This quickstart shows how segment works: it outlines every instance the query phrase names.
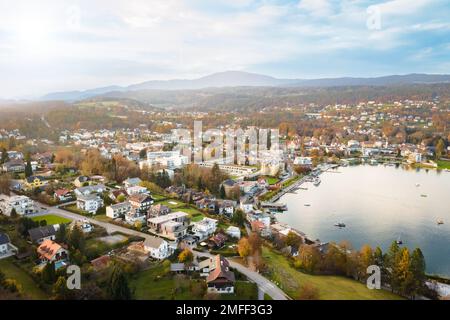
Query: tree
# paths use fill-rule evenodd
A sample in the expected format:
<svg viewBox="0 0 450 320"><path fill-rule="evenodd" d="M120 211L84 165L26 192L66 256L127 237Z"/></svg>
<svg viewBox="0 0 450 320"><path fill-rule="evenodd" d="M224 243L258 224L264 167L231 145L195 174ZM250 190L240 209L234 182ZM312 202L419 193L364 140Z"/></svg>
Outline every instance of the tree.
<svg viewBox="0 0 450 320"><path fill-rule="evenodd" d="M39 226L38 222L36 222L31 219L27 217L20 217L17 223L17 230L21 235L24 238L28 236L28 231L33 228L35 228Z"/></svg>
<svg viewBox="0 0 450 320"><path fill-rule="evenodd" d="M12 208L10 213L10 217L13 219L16 219L18 215L15 208Z"/></svg>
<svg viewBox="0 0 450 320"><path fill-rule="evenodd" d="M0 164L3 164L9 161L9 158L6 148L2 148L1 153Z"/></svg>
<svg viewBox="0 0 450 320"><path fill-rule="evenodd" d="M368 245L364 245L361 249L359 253L359 266L360 268L358 278L363 277L361 278L365 278L367 277L367 273L366 271L369 266L374 264L374 254L372 248Z"/></svg>
<svg viewBox="0 0 450 320"><path fill-rule="evenodd" d="M27 156L25 170L25 176L28 177L32 176L33 174L33 172L31 164L31 159L29 155L29 153Z"/></svg>
<svg viewBox="0 0 450 320"><path fill-rule="evenodd" d="M66 242L67 238L67 232L66 225L64 224L60 224L59 228L56 233L56 242L61 243L62 243Z"/></svg>
<svg viewBox="0 0 450 320"><path fill-rule="evenodd" d="M47 283L48 284L52 284L55 282L56 278L55 266L54 262L50 262L52 263L47 263L42 270L41 274L43 282Z"/></svg>
<svg viewBox="0 0 450 320"><path fill-rule="evenodd" d="M68 243L72 250L79 250L80 252L84 252L85 244L85 240L84 235L82 231L78 225L74 225L68 236Z"/></svg>
<svg viewBox="0 0 450 320"><path fill-rule="evenodd" d="M320 296L319 291L319 289L310 283L305 283L305 284L301 286L298 297L298 300L319 300Z"/></svg>
<svg viewBox="0 0 450 320"><path fill-rule="evenodd" d="M300 236L296 233L291 231L289 231L287 235L285 240L286 246L296 247L296 248L300 246L302 244L302 240Z"/></svg>
<svg viewBox="0 0 450 320"><path fill-rule="evenodd" d="M413 289L411 293L414 295L421 292L425 287L426 276L425 272L426 266L425 259L420 248L415 248L411 255L410 267L410 271L413 277L414 284L413 285Z"/></svg>
<svg viewBox="0 0 450 320"><path fill-rule="evenodd" d="M178 255L178 259L180 263L185 263L183 264L188 265L193 262L194 257L192 251L188 248L186 248Z"/></svg>
<svg viewBox="0 0 450 320"><path fill-rule="evenodd" d="M10 176L6 174L2 174L1 176L0 174L0 193L4 194L8 196L10 195L11 178Z"/></svg>
<svg viewBox="0 0 450 320"><path fill-rule="evenodd" d="M68 289L66 280L63 276L59 276L57 280L53 286L52 291L53 295L53 299L58 300L69 300L73 298L73 291Z"/></svg>
<svg viewBox="0 0 450 320"><path fill-rule="evenodd" d="M226 198L226 194L225 189L223 183L220 188L220 197L221 199L225 199Z"/></svg>
<svg viewBox="0 0 450 320"><path fill-rule="evenodd" d="M295 259L294 265L295 267L311 273L315 272L317 267L320 260L320 254L317 249L312 246L308 245L304 245L300 246L298 255Z"/></svg>
<svg viewBox="0 0 450 320"><path fill-rule="evenodd" d="M248 238L247 238L244 237L239 240L237 248L238 250L239 255L245 260L247 260L248 256L250 255L252 250Z"/></svg>
<svg viewBox="0 0 450 320"><path fill-rule="evenodd" d="M231 220L232 222L241 227L244 225L245 219L245 214L242 210L238 208L234 213Z"/></svg>
<svg viewBox="0 0 450 320"><path fill-rule="evenodd" d="M256 253L257 252L261 252L262 250L262 241L258 233L254 232L252 232L248 238L248 239L251 249L252 254Z"/></svg>
<svg viewBox="0 0 450 320"><path fill-rule="evenodd" d="M131 293L130 289L128 285L128 281L123 271L119 266L114 266L113 270L109 279L108 284L107 291L110 298L114 300L131 300Z"/></svg>
<svg viewBox="0 0 450 320"><path fill-rule="evenodd" d="M126 196L124 194L120 194L117 198L117 201L120 203L124 202L126 200Z"/></svg>
<svg viewBox="0 0 450 320"><path fill-rule="evenodd" d="M436 160L439 160L444 152L445 148L445 144L443 139L441 138L440 138L437 143L435 148L435 152Z"/></svg>

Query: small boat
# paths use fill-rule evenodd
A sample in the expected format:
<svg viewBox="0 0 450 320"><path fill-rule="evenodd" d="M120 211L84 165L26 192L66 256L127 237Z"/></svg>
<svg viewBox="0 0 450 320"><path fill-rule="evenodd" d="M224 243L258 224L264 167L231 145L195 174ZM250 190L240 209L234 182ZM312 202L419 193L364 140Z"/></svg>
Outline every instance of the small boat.
<svg viewBox="0 0 450 320"><path fill-rule="evenodd" d="M307 206L308 207L312 205L308 204L304 204L304 206Z"/></svg>
<svg viewBox="0 0 450 320"><path fill-rule="evenodd" d="M420 185L420 183L416 183L416 187L419 187Z"/></svg>
<svg viewBox="0 0 450 320"><path fill-rule="evenodd" d="M436 219L438 220L436 221L438 225L440 225L444 224L444 223L443 219L439 218L440 219Z"/></svg>
<svg viewBox="0 0 450 320"><path fill-rule="evenodd" d="M400 237L401 236L399 236L396 241L396 242L398 245L402 245L403 243L403 242Z"/></svg>
<svg viewBox="0 0 450 320"><path fill-rule="evenodd" d="M421 197L427 197L427 195L425 194L421 194Z"/></svg>
<svg viewBox="0 0 450 320"><path fill-rule="evenodd" d="M318 177L317 180L316 178L313 184L315 185L313 186L317 186L320 185L321 181Z"/></svg>
<svg viewBox="0 0 450 320"><path fill-rule="evenodd" d="M335 223L334 226L341 228L347 227L346 226L344 223L340 222L339 223Z"/></svg>

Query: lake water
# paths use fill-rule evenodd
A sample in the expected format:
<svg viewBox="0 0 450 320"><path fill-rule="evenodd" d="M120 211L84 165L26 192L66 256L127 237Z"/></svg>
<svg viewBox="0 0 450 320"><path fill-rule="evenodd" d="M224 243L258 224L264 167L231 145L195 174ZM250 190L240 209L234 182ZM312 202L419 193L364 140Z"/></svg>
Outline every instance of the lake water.
<svg viewBox="0 0 450 320"><path fill-rule="evenodd" d="M445 171L408 169L399 167L360 165L358 166L340 167L335 170L321 174L321 184L317 187L308 182L301 186L308 188L284 195L279 201L287 204L288 211L277 215L277 220L286 223L299 230L304 232L312 239L319 239L323 242L349 240L355 248L359 249L362 245L381 246L384 251L400 236L404 246L411 248L420 247L426 259L428 273L444 275L450 278L450 173ZM338 228L333 225L338 222L346 223L346 228ZM444 225L436 225L439 218L444 220Z"/></svg>

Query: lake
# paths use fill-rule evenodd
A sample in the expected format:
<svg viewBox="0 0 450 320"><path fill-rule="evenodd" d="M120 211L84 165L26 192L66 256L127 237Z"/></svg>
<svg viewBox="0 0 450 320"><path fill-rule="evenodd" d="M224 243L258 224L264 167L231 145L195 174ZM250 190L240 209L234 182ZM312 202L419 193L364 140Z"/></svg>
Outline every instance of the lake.
<svg viewBox="0 0 450 320"><path fill-rule="evenodd" d="M302 185L306 190L301 189L293 193L287 193L278 201L287 204L289 210L277 215L277 220L286 223L299 230L304 232L312 239L319 239L323 242L349 240L357 250L363 245L380 246L385 251L393 241L400 237L404 245L412 249L420 247L426 259L428 273L450 277L450 172L420 169L408 169L404 167L359 165L338 168L321 174L321 185L315 186L309 182ZM338 228L333 225L339 222L346 223L346 228ZM438 226L437 219L443 219L444 224Z"/></svg>

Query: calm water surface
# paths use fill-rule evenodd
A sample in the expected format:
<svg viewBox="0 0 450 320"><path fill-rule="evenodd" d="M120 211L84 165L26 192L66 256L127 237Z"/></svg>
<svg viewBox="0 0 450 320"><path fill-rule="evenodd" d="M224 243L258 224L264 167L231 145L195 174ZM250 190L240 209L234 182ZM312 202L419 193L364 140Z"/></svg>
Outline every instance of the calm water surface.
<svg viewBox="0 0 450 320"><path fill-rule="evenodd" d="M374 247L379 245L385 251L392 241L400 237L404 244L412 250L415 247L420 247L426 259L428 272L450 277L450 173L445 171L405 169L401 167L394 167L361 165L359 166L341 167L336 170L324 173L320 177L322 182L317 188L311 183L302 184L308 189L285 194L279 201L288 204L288 211L277 215L278 220L306 233L312 239L319 238L322 242L348 240L358 249L364 244L369 244ZM334 226L337 221L347 224L345 228L340 229ZM444 224L438 226L436 222L440 218L444 220Z"/></svg>

